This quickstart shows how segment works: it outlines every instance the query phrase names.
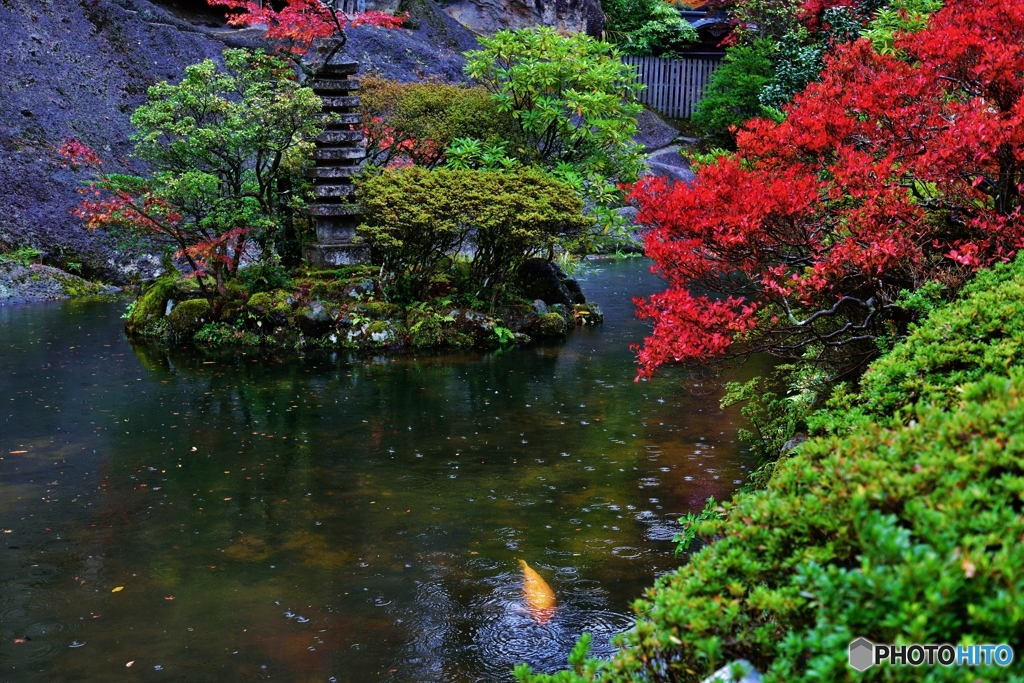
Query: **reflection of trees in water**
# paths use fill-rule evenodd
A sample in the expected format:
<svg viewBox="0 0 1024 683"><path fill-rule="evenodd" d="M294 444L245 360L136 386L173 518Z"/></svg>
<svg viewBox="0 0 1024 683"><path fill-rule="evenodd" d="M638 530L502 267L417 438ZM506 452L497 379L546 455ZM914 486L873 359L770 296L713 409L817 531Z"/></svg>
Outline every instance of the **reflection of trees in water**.
<svg viewBox="0 0 1024 683"><path fill-rule="evenodd" d="M719 484L684 482L683 473L701 474L688 458L711 448L726 416L711 399L691 396L667 384L634 384L626 347L605 356L571 342L486 354L423 354L385 358L352 357L326 353L259 355L132 346L151 379L132 409L148 416L136 429L149 431L144 453L133 435L116 436L111 480L123 506L136 499L146 503L119 524L110 544L119 549L118 570L137 572L136 563L144 557L152 592L182 593L212 607L200 615L204 623L230 633L239 619L251 625L247 646L275 665L311 668L302 643L315 646L321 672L332 670L326 651L352 671L398 668L392 679L458 679L468 671L489 671L491 655L504 673L523 645L559 666L579 631L624 626L614 617L656 572L674 565L668 540L644 538L651 525L685 509L657 509L646 498L689 500L701 508L709 489L719 496ZM551 625L558 633L537 632L521 608L519 558L534 564L551 582L563 606ZM213 658L228 645L225 635L195 646ZM303 626L283 613L296 605L308 605ZM330 624L322 646L310 635ZM151 474L157 468L147 492L136 488ZM616 586L614 600L603 586Z"/></svg>

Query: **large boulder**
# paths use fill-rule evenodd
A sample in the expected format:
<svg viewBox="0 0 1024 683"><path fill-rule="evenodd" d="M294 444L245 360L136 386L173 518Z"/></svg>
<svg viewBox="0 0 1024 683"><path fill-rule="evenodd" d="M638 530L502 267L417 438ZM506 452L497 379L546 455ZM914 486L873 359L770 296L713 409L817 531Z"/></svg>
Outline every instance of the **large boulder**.
<svg viewBox="0 0 1024 683"><path fill-rule="evenodd" d="M210 302L205 299L191 299L174 306L167 317L167 322L173 337L179 341L187 341L207 323L212 320Z"/></svg>
<svg viewBox="0 0 1024 683"><path fill-rule="evenodd" d="M695 179L695 175L689 166L689 162L680 152L677 148L671 147L657 151L649 156L646 163L647 169L646 174L663 177L673 182L691 183Z"/></svg>
<svg viewBox="0 0 1024 683"><path fill-rule="evenodd" d="M324 335L334 327L335 317L320 301L313 301L307 306L300 309L295 316L295 321L304 334L311 337L316 337Z"/></svg>
<svg viewBox="0 0 1024 683"><path fill-rule="evenodd" d="M599 0L458 0L444 7L447 13L472 31L482 34L491 34L504 29L517 29L535 26L551 26L563 31L582 32L598 38L604 30L605 17Z"/></svg>
<svg viewBox="0 0 1024 683"><path fill-rule="evenodd" d="M649 109L645 108L637 118L638 130L633 139L638 144L642 146L646 152L652 152L666 147L674 142L679 134L677 129L664 121L658 114Z"/></svg>
<svg viewBox="0 0 1024 683"><path fill-rule="evenodd" d="M520 289L524 296L529 299L543 301L546 305L560 304L568 306L578 303L584 303L586 300L577 281L567 276L556 263L540 258L533 258L526 261L520 266L517 276Z"/></svg>
<svg viewBox="0 0 1024 683"><path fill-rule="evenodd" d="M70 213L83 198L77 193L86 174L61 167L57 150L65 138L76 137L97 151L111 171L124 171L122 163L132 152L130 114L145 99L146 88L162 80L179 80L184 66L220 55L233 31L219 33L184 22L165 8L146 0L91 0L85 3L62 0L5 0L0 3L0 26L4 27L0 47L0 70L4 74L0 95L0 242L12 246L33 246L42 250L45 263L65 267L79 263L85 276L116 283L149 279L162 270L158 248L148 254L123 250L114 235L88 229Z"/></svg>

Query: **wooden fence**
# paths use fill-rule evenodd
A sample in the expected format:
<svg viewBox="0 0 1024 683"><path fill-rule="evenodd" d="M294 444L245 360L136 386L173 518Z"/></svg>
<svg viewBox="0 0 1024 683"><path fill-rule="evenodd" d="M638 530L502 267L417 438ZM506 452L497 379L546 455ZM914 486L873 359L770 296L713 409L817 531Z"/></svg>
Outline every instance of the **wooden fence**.
<svg viewBox="0 0 1024 683"><path fill-rule="evenodd" d="M637 81L647 87L638 94L638 100L670 118L688 118L692 115L695 105L702 99L711 76L720 64L722 55L710 53L688 55L680 58L640 57L628 56L623 58L624 63L635 66L638 74Z"/></svg>

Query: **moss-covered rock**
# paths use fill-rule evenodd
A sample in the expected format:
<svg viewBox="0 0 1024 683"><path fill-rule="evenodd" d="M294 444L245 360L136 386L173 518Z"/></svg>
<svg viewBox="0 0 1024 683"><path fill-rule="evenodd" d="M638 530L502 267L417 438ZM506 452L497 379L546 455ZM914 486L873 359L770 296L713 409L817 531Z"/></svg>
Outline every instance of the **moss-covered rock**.
<svg viewBox="0 0 1024 683"><path fill-rule="evenodd" d="M267 311L274 306L274 301L269 292L259 292L250 297L246 305L251 308L255 309L259 309L263 312Z"/></svg>
<svg viewBox="0 0 1024 683"><path fill-rule="evenodd" d="M313 337L323 336L333 329L335 325L335 317L325 305L318 301L313 301L309 305L299 309L295 314L295 322L305 335Z"/></svg>
<svg viewBox="0 0 1024 683"><path fill-rule="evenodd" d="M345 339L350 345L360 348L379 348L392 346L404 340L406 333L406 327L394 321L376 320L352 326L347 333Z"/></svg>
<svg viewBox="0 0 1024 683"><path fill-rule="evenodd" d="M573 307L573 313L576 324L581 325L591 325L603 322L604 316L601 308L597 303L589 302L591 303L578 304Z"/></svg>
<svg viewBox="0 0 1024 683"><path fill-rule="evenodd" d="M537 338L561 337L565 336L568 330L568 326L564 317L557 313L553 312L539 316L530 331L531 336Z"/></svg>
<svg viewBox="0 0 1024 683"><path fill-rule="evenodd" d="M211 308L209 302L205 299L191 299L182 302L174 307L166 318L172 335L179 340L189 339L207 323L211 321Z"/></svg>
<svg viewBox="0 0 1024 683"><path fill-rule="evenodd" d="M548 309L550 313L558 314L564 321L568 329L572 329L575 325L574 311L571 307L563 304L552 304Z"/></svg>
<svg viewBox="0 0 1024 683"><path fill-rule="evenodd" d="M467 348L474 345L475 335L467 327L464 320L457 311L440 311L418 306L409 309L406 320L409 333L409 345L414 348Z"/></svg>
<svg viewBox="0 0 1024 683"><path fill-rule="evenodd" d="M400 316L402 312L401 307L392 303L377 301L373 301L360 304L356 307L356 312L374 319L381 320L393 318Z"/></svg>
<svg viewBox="0 0 1024 683"><path fill-rule="evenodd" d="M153 325L164 317L168 304L176 290L176 277L170 276L156 280L147 287L136 301L126 323L126 329L129 334L142 335L151 335L153 331Z"/></svg>

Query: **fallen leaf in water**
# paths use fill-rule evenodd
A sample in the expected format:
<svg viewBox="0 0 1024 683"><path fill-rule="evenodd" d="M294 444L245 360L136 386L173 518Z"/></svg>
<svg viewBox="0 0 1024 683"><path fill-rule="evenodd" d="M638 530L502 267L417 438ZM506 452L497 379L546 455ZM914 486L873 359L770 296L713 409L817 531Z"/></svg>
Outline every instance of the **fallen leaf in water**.
<svg viewBox="0 0 1024 683"><path fill-rule="evenodd" d="M114 593L122 591L125 588L122 586L118 586L114 588L113 588L111 592Z"/></svg>
<svg viewBox="0 0 1024 683"><path fill-rule="evenodd" d="M535 621L541 624L545 624L550 620L554 613L556 605L556 597L553 591L544 579L523 560L519 560L523 573L523 591L524 599Z"/></svg>
<svg viewBox="0 0 1024 683"><path fill-rule="evenodd" d="M127 667L131 667L135 662L135 660L133 660L128 662L127 662L125 666Z"/></svg>

